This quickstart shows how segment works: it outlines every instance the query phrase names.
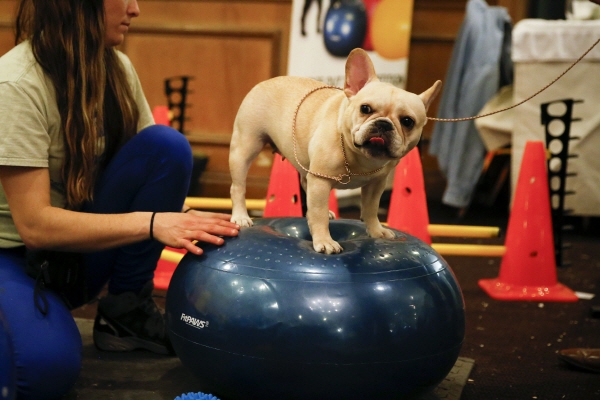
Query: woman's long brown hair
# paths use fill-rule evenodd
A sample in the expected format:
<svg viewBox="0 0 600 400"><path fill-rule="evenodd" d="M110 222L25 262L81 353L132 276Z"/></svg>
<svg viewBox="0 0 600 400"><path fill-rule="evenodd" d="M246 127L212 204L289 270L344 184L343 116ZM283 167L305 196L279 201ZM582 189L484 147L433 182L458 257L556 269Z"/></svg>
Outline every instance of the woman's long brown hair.
<svg viewBox="0 0 600 400"><path fill-rule="evenodd" d="M21 0L16 19L16 44L26 40L30 40L35 58L53 82L65 141L65 159L62 169L68 209L77 209L85 202L93 199L93 190L99 169L103 168L123 144L136 133L139 112L124 70L115 49L105 47L104 40L105 33L103 0ZM104 149L101 144L104 135Z"/></svg>

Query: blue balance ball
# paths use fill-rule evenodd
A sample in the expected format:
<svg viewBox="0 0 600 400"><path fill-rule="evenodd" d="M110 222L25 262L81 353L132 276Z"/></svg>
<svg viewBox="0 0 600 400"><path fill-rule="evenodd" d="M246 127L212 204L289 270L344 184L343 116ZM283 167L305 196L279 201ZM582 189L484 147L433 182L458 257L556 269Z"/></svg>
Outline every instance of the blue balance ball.
<svg viewBox="0 0 600 400"><path fill-rule="evenodd" d="M428 392L441 382L457 360L464 336L465 324L464 303L459 286L449 266L432 248L415 237L396 231L396 240L370 239L362 222L350 220L330 221L331 236L345 248L341 254L328 255L315 253L305 218L256 219L254 227L242 229L238 237L228 239L223 247L206 246L204 255L186 255L176 269L167 292L166 305L167 326L174 347L183 364L195 374L204 390L226 399L364 399L410 397Z"/></svg>
<svg viewBox="0 0 600 400"><path fill-rule="evenodd" d="M1 308L0 309L0 399L16 399L16 369L14 361L14 352L10 330Z"/></svg>
<svg viewBox="0 0 600 400"><path fill-rule="evenodd" d="M364 4L361 0L337 0L332 3L325 16L323 35L326 49L331 55L339 57L347 57L353 49L357 48L362 46L367 32L367 13Z"/></svg>

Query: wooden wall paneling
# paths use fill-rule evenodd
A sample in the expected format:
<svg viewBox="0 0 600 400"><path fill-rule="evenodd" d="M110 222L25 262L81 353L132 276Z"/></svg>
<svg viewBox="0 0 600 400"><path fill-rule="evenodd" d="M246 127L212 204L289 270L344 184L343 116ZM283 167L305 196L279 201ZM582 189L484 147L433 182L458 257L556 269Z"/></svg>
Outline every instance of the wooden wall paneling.
<svg viewBox="0 0 600 400"><path fill-rule="evenodd" d="M17 0L0 0L0 17L2 21L6 21L5 20L11 23L16 13L16 9L18 2Z"/></svg>
<svg viewBox="0 0 600 400"><path fill-rule="evenodd" d="M142 14L132 26L138 23L157 26L168 25L174 25L183 26L187 25L212 27L216 29L226 29L233 30L240 28L245 30L256 29L262 30L266 29L279 31L281 35L281 51L278 55L280 69L279 74L284 75L287 69L287 51L289 40L289 30L291 14L291 0L142 0L138 0Z"/></svg>
<svg viewBox="0 0 600 400"><path fill-rule="evenodd" d="M415 8L413 14L413 20L407 78L407 90L416 93L420 93L430 87L433 82L438 79L444 81L447 69L450 61L455 39L464 18L465 0L456 0L445 2L445 7L432 7L432 1L415 0ZM429 110L429 115L436 115L438 98ZM430 132L433 124L428 124L426 132Z"/></svg>
<svg viewBox="0 0 600 400"><path fill-rule="evenodd" d="M16 12L17 1L13 0L2 0L0 3L0 56L4 54L14 46L14 25L13 23Z"/></svg>
<svg viewBox="0 0 600 400"><path fill-rule="evenodd" d="M16 0L0 0L0 56L2 55L14 47L15 42L14 27L13 22L17 8L17 4Z"/></svg>
<svg viewBox="0 0 600 400"><path fill-rule="evenodd" d="M186 122L185 133L191 136L197 135L230 134L237 108L245 95L257 82L270 78L277 73L278 65L271 63L271 59L276 59L280 50L278 31L250 31L238 30L234 32L208 29L148 29L140 27L132 29L123 48L136 67L147 98L152 107L166 104L164 85L165 78L185 75L194 77L189 83L190 92L188 100L191 105L187 111L190 120Z"/></svg>
<svg viewBox="0 0 600 400"><path fill-rule="evenodd" d="M134 64L142 66L137 68L147 98L152 107L165 104L164 82L166 78L185 75L194 77L189 83L188 107L186 113L188 119L184 127L185 133L195 149L207 154L209 158L207 167L201 178L201 189L222 196L229 191L228 156L230 136L237 110L245 95L257 83L280 73L281 33L277 30L236 29L194 28L188 27L184 29L144 27L138 27L129 32L124 49ZM271 165L270 159L268 163L254 165L250 172L253 179L251 184L260 186L250 190L253 195L265 197ZM257 174L264 179L255 179Z"/></svg>
<svg viewBox="0 0 600 400"><path fill-rule="evenodd" d="M522 19L527 18L528 14L529 5L529 1L517 0L497 0L497 5L501 6L506 7L511 17L513 24L515 24Z"/></svg>
<svg viewBox="0 0 600 400"><path fill-rule="evenodd" d="M291 1L249 1L245 0L227 1L140 0L141 16L132 26L123 49L129 56L136 67L151 107L166 102L163 79L174 76L187 75L195 77L189 84L190 94L188 100L191 107L185 111L189 119L185 124L185 132L193 148L208 155L209 161L206 169L199 180L203 196L229 197L230 178L228 164L229 142L234 119L242 99L255 84L268 78L286 73L291 11ZM248 181L248 197L265 197L272 163L272 152L267 148L250 169Z"/></svg>
<svg viewBox="0 0 600 400"><path fill-rule="evenodd" d="M443 85L445 84L446 72L453 49L453 41L447 40L423 40L415 41L411 42L411 51L408 70L407 90L418 94L426 90L437 80L441 80ZM441 95L438 95L428 110L428 115L432 117L436 116ZM430 120L425 127L423 133L424 138L430 138L435 122Z"/></svg>
<svg viewBox="0 0 600 400"><path fill-rule="evenodd" d="M14 45L14 32L12 23L8 21L0 20L0 56L4 54L10 50Z"/></svg>

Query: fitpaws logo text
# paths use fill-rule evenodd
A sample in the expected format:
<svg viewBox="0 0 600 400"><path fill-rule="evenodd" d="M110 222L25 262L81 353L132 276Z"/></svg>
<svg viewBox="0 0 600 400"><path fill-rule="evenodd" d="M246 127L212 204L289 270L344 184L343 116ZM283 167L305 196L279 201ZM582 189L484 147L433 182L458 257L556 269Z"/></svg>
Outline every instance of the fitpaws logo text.
<svg viewBox="0 0 600 400"><path fill-rule="evenodd" d="M201 320L182 313L180 319L188 325L194 327L198 329L203 329L209 326L209 321Z"/></svg>

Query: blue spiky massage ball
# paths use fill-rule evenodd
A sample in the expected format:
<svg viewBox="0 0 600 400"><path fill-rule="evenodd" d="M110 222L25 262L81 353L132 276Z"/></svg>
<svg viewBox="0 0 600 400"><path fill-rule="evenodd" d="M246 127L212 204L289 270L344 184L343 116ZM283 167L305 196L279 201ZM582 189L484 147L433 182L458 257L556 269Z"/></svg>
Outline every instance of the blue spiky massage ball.
<svg viewBox="0 0 600 400"><path fill-rule="evenodd" d="M206 394L201 392L189 392L191 393L183 394L175 398L174 400L219 400L218 398L210 394Z"/></svg>

